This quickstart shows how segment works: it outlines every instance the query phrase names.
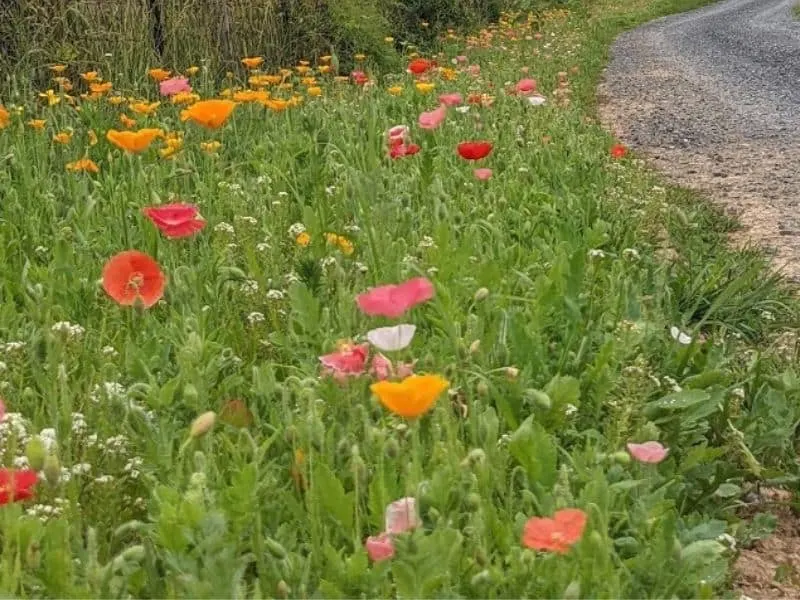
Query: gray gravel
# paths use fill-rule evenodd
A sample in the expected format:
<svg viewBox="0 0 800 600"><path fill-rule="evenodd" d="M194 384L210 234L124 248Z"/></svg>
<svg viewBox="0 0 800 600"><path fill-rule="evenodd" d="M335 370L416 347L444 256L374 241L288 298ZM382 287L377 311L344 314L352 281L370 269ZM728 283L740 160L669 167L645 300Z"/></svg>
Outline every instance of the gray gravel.
<svg viewBox="0 0 800 600"><path fill-rule="evenodd" d="M708 192L739 216L754 238L774 249L781 265L788 263L793 275L800 275L800 106L800 23L791 13L797 0L727 0L690 12L660 19L621 35L612 47L612 58L600 90L602 118L624 142L641 151L673 179Z"/></svg>

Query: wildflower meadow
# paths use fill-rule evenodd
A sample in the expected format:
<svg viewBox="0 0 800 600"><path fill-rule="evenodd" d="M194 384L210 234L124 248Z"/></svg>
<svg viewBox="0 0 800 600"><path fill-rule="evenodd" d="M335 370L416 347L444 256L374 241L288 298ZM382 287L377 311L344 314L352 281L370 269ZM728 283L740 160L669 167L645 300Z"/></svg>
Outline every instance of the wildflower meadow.
<svg viewBox="0 0 800 600"><path fill-rule="evenodd" d="M693 194L662 182L596 122L594 92L609 43L622 28L698 2L601 0L558 10L504 14L498 22L474 31L444 31L431 49L401 46L402 70L383 71L363 52L345 69L335 52L268 69L256 48L220 78L197 56L195 64L151 65L147 72L118 74L113 64L45 63L46 87L15 77L0 97L0 452L0 591L9 597L228 598L707 598L731 595L731 567L739 549L771 533L776 523L767 504L745 513L761 486L797 489L798 469L795 429L800 420L796 295L756 249L732 249L725 240L736 224Z"/></svg>

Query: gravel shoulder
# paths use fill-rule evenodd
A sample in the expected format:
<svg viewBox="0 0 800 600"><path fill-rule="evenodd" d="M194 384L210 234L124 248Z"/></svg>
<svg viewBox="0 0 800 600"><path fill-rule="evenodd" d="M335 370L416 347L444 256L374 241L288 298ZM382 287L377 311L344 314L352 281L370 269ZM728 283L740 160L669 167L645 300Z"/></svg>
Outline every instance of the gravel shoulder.
<svg viewBox="0 0 800 600"><path fill-rule="evenodd" d="M792 279L800 282L800 88L800 24L792 13L797 0L727 0L690 12L661 19L621 35L612 47L612 58L599 91L601 120L624 142L643 155L673 182L704 192L738 218L744 227L731 238L735 244L759 243L774 255L774 265Z"/></svg>

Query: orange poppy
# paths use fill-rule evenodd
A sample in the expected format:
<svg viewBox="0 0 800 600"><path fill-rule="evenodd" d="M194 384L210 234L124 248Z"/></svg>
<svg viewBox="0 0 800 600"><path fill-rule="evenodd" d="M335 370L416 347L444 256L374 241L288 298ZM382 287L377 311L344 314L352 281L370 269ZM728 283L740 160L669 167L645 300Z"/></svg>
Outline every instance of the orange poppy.
<svg viewBox="0 0 800 600"><path fill-rule="evenodd" d="M105 137L114 145L128 152L136 153L140 153L146 150L155 139L164 134L160 129L150 128L147 128L136 131L127 131L109 130Z"/></svg>
<svg viewBox="0 0 800 600"><path fill-rule="evenodd" d="M137 123L136 120L130 117L123 113L124 114L120 114L119 119L123 126L129 129L135 127Z"/></svg>
<svg viewBox="0 0 800 600"><path fill-rule="evenodd" d="M412 375L399 382L381 381L371 385L370 389L378 398L383 405L392 412L402 417L409 418L416 418L430 410L438 398L449 386L449 382L438 375Z"/></svg>
<svg viewBox="0 0 800 600"><path fill-rule="evenodd" d="M263 102L269 99L269 93L263 90L241 90L233 93L232 97L234 101L243 103L252 102Z"/></svg>
<svg viewBox="0 0 800 600"><path fill-rule="evenodd" d="M148 71L148 75L153 79L158 82L160 82L170 77L171 71L160 68L154 68L149 70Z"/></svg>
<svg viewBox="0 0 800 600"><path fill-rule="evenodd" d="M211 129L216 129L222 126L230 116L236 106L235 102L228 100L204 100L196 103L181 112L181 121L191 120L204 127Z"/></svg>
<svg viewBox="0 0 800 600"><path fill-rule="evenodd" d="M148 102L138 102L130 104L130 109L134 112L138 114L145 115L150 115L154 114L160 105L160 102L146 103Z"/></svg>
<svg viewBox="0 0 800 600"><path fill-rule="evenodd" d="M529 519L525 525L521 543L528 548L543 551L549 551L564 554L568 552L571 547L581 539L587 520L587 514L579 509L570 508L557 511L552 518L542 518L536 517Z"/></svg>
<svg viewBox="0 0 800 600"><path fill-rule="evenodd" d="M10 122L10 113L6 110L2 104L0 104L0 129L8 126Z"/></svg>
<svg viewBox="0 0 800 600"><path fill-rule="evenodd" d="M242 59L241 60L242 64L246 67L250 69L255 69L259 67L264 61L263 57L247 57Z"/></svg>
<svg viewBox="0 0 800 600"><path fill-rule="evenodd" d="M98 82L102 80L101 79L97 71L91 71L80 74L80 77L88 83Z"/></svg>
<svg viewBox="0 0 800 600"><path fill-rule="evenodd" d="M120 253L111 258L104 266L102 276L102 282L104 290L118 303L127 307L140 301L147 308L151 307L159 301L163 295L166 279L157 262L149 256L136 250L129 250Z"/></svg>
<svg viewBox="0 0 800 600"><path fill-rule="evenodd" d="M263 102L262 103L265 107L275 112L281 112L285 110L289 107L289 101L280 99L271 99Z"/></svg>
<svg viewBox="0 0 800 600"><path fill-rule="evenodd" d="M88 158L83 158L76 161L72 162L66 164L66 170L72 172L80 172L99 173L99 166L95 162Z"/></svg>
<svg viewBox="0 0 800 600"><path fill-rule="evenodd" d="M110 91L113 86L112 82L105 82L103 83L91 83L89 87L91 92L98 95L106 93Z"/></svg>

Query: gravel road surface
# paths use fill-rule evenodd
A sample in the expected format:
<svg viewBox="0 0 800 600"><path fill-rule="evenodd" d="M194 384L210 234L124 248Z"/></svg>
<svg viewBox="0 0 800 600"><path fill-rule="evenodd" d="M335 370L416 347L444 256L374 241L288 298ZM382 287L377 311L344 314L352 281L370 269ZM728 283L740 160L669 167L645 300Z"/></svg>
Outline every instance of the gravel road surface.
<svg viewBox="0 0 800 600"><path fill-rule="evenodd" d="M672 180L706 192L739 218L746 230L733 237L735 244L756 240L774 253L775 265L792 278L800 281L800 22L791 13L796 0L726 0L697 10L661 19L621 35L612 48L612 58L599 92L601 118L624 142L642 153Z"/></svg>

